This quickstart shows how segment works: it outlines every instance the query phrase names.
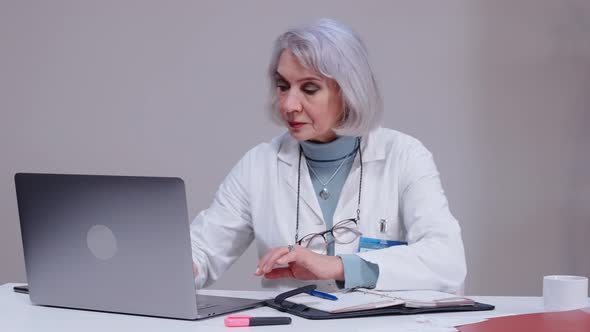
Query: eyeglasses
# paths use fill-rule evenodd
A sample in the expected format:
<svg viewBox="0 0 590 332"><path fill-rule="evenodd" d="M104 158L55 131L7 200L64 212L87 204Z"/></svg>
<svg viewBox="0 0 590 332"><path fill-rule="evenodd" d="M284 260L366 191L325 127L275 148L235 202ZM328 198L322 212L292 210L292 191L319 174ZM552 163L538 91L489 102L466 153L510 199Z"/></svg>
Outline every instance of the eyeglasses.
<svg viewBox="0 0 590 332"><path fill-rule="evenodd" d="M311 233L303 237L301 240L297 241L297 244L301 246L309 249L315 252L325 254L327 250L328 245L333 242L341 244L348 244L353 242L362 234L358 229L358 218L346 219L336 223L331 229L318 233ZM327 239L327 235L331 235L331 239Z"/></svg>

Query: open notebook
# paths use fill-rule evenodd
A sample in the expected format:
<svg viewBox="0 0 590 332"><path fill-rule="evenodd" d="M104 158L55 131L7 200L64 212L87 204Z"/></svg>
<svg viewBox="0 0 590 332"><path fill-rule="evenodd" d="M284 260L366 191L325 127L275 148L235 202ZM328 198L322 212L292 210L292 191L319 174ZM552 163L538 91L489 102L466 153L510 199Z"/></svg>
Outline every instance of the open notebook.
<svg viewBox="0 0 590 332"><path fill-rule="evenodd" d="M330 313L338 313L351 312L381 308L396 306L403 306L407 308L432 308L445 307L472 306L476 303L469 298L459 297L453 294L428 290L400 291L393 291L387 292L358 288L348 292L331 293L339 299L334 301L324 299L312 296L308 294L300 294L290 297L288 301Z"/></svg>

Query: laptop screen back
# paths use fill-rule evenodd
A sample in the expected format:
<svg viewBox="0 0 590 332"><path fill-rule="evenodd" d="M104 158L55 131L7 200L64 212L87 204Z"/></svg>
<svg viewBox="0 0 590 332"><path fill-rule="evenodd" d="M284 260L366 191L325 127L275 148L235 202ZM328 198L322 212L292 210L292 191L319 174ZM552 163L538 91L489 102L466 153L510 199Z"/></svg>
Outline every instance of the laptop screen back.
<svg viewBox="0 0 590 332"><path fill-rule="evenodd" d="M26 268L31 300L35 304L166 317L193 319L197 316L195 289L191 263L190 238L184 183L180 178L165 178L83 175L29 174L19 173L15 178Z"/></svg>

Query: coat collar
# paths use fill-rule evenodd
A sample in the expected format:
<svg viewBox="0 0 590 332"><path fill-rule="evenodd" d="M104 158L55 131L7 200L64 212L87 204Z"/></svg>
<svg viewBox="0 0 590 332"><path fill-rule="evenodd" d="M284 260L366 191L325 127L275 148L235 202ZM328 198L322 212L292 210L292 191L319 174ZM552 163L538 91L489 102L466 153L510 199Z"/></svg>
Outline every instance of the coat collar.
<svg viewBox="0 0 590 332"><path fill-rule="evenodd" d="M279 160L279 174L296 193L297 187L299 152L299 142L291 137L287 132L279 138L279 148L277 156ZM361 137L361 147L363 166L367 163L385 159L385 144L383 140L379 139L380 133L380 128L376 128L367 135ZM300 195L301 199L316 215L318 224L323 221L323 215L311 181L306 163L301 161L301 172ZM338 205L345 203L357 196L357 193L350 192L346 196L344 190L347 185L345 182ZM351 171L351 175L357 176L358 170L358 162L355 162Z"/></svg>

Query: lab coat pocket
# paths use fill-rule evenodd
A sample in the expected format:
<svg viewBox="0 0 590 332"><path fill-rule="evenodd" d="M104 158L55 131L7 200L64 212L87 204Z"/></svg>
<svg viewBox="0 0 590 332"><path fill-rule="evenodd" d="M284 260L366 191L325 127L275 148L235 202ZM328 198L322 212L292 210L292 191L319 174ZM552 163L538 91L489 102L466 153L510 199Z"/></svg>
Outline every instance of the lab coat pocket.
<svg viewBox="0 0 590 332"><path fill-rule="evenodd" d="M405 230L401 221L396 217L385 217L383 218L379 218L369 223L362 225L361 230L363 234L363 237L385 240L402 241L406 241Z"/></svg>
<svg viewBox="0 0 590 332"><path fill-rule="evenodd" d="M363 235L359 240L358 247L358 252L363 252L387 248L400 245L407 245L402 225L398 218L382 218L373 224L371 229L366 229Z"/></svg>
<svg viewBox="0 0 590 332"><path fill-rule="evenodd" d="M391 217L389 218L383 218L379 220L378 225L378 234L379 234L378 238L389 240L398 241L406 241L405 229L400 219L396 217Z"/></svg>

